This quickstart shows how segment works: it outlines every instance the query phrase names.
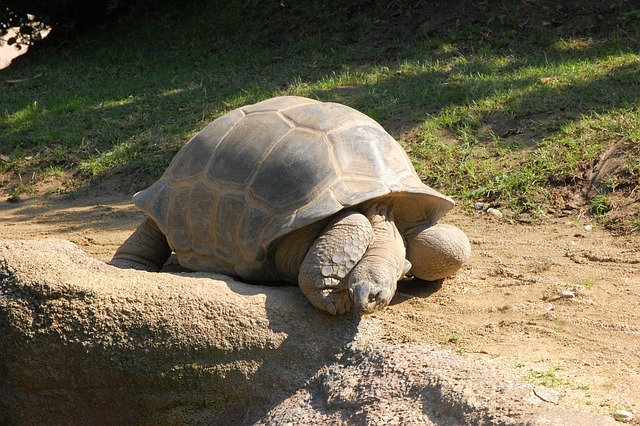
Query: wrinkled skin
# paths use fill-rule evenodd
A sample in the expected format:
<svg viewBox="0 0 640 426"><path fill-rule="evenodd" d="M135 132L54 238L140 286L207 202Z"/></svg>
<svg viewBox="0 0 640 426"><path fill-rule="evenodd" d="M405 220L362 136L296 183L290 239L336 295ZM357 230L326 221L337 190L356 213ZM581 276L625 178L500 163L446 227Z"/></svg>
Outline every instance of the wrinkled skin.
<svg viewBox="0 0 640 426"><path fill-rule="evenodd" d="M373 239L368 249L360 261L350 273L348 289L356 313L370 313L377 309L387 306L395 294L398 280L405 274L405 248L403 239L393 221L393 216L386 204L372 204L364 213L372 224L373 232Z"/></svg>
<svg viewBox="0 0 640 426"><path fill-rule="evenodd" d="M393 221L393 217L386 203L373 203L363 209L365 214L354 211L341 212L321 231L319 236L311 245L301 265L298 280L299 286L314 306L333 314L343 314L352 310L360 314L373 312L377 308L388 305L395 293L397 282L405 271L405 247L401 236Z"/></svg>

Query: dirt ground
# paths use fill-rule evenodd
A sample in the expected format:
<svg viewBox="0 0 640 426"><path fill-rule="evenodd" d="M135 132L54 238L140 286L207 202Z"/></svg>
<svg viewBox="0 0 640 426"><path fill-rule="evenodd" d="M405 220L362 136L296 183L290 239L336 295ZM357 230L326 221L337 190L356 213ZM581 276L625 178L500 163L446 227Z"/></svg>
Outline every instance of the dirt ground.
<svg viewBox="0 0 640 426"><path fill-rule="evenodd" d="M469 357L485 359L533 383L550 385L558 392L560 404L591 412L610 415L614 410L625 409L635 413L634 424L640 424L640 369L640 235L615 236L587 219L574 217L551 219L536 225L513 224L508 218L497 219L479 211L466 211L460 206L442 220L462 228L470 237L473 252L470 262L454 277L441 282L402 282L391 306L373 316L381 321L386 329L385 341L408 343L436 343ZM35 197L18 203L0 202L0 239L26 239L63 238L76 243L92 256L107 261L143 218L130 201L130 193L101 184L75 197Z"/></svg>

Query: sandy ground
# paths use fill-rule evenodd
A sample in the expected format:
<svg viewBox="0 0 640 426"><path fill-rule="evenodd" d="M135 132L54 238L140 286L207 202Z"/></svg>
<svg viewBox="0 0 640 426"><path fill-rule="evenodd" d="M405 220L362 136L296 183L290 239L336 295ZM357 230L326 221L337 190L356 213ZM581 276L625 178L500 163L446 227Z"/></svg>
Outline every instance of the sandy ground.
<svg viewBox="0 0 640 426"><path fill-rule="evenodd" d="M456 276L441 282L402 282L392 305L374 316L380 319L386 328L384 339L393 342L416 343L435 343L469 357L485 359L533 383L550 385L560 394L560 404L591 412L609 415L618 408L635 412L633 423L640 424L640 283L640 235L614 236L595 224L591 230L587 221L574 218L549 219L538 225L513 224L507 219L497 219L480 212L456 209L442 220L464 229L472 242L472 259ZM91 189L73 199L67 196L31 198L18 203L0 202L0 239L24 239L63 238L76 243L92 256L106 261L139 223L142 216L132 205L128 194L102 187Z"/></svg>

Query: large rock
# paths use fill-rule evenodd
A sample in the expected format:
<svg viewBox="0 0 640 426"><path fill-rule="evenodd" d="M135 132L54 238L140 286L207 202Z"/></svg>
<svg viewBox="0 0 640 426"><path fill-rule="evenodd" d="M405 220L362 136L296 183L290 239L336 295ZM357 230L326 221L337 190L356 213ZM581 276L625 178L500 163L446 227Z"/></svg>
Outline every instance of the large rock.
<svg viewBox="0 0 640 426"><path fill-rule="evenodd" d="M563 408L536 397L533 387L495 370L434 347L384 344L377 339L377 323L351 316L334 317L314 309L296 288L251 286L219 275L199 273L152 273L114 268L91 258L73 244L58 240L40 241L0 241L0 424L152 424L156 425L203 424L340 424L373 424L406 423L447 425L460 424L615 424L614 420Z"/></svg>

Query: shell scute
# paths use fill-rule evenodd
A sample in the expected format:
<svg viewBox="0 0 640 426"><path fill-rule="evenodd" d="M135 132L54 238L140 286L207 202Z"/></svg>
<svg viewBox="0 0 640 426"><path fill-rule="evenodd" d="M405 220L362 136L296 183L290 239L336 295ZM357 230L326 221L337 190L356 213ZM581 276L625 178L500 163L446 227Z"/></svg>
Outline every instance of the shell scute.
<svg viewBox="0 0 640 426"><path fill-rule="evenodd" d="M290 108L298 107L313 104L321 104L321 102L319 101L307 98L295 96L283 96L265 100L254 104L245 106L240 108L247 115L255 113L266 112L273 112L284 111Z"/></svg>
<svg viewBox="0 0 640 426"><path fill-rule="evenodd" d="M264 224L268 222L271 217L271 214L252 207L245 207L245 211L239 228L238 245L243 248L242 254L245 261L250 264L260 263L265 260L266 247L261 246L258 242L262 241L261 235L264 230Z"/></svg>
<svg viewBox="0 0 640 426"><path fill-rule="evenodd" d="M273 216L264 226L260 241L267 246L272 242L294 230L319 221L324 219L350 205L341 204L334 196L330 188L325 188L325 190L318 194L316 198L310 203L301 208L296 209L290 212L284 212Z"/></svg>
<svg viewBox="0 0 640 426"><path fill-rule="evenodd" d="M168 218L167 211L171 208L170 199L172 192L171 186L168 179L163 176L150 187L135 194L133 198L136 206L155 221L158 227L167 235L166 229L167 229Z"/></svg>
<svg viewBox="0 0 640 426"><path fill-rule="evenodd" d="M245 115L241 110L235 110L210 124L197 134L177 153L172 162L180 165L180 167L171 168L171 179L176 181L185 180L193 180L199 176L206 168L207 163L210 159L212 154L224 138Z"/></svg>
<svg viewBox="0 0 640 426"><path fill-rule="evenodd" d="M232 131L221 140L214 151L210 152L207 156L210 160L207 166L207 178L213 181L219 181L219 185L237 185L242 188L250 179L252 174L269 154L278 141L291 131L292 127L283 120L276 114L255 114L249 115L235 125Z"/></svg>
<svg viewBox="0 0 640 426"><path fill-rule="evenodd" d="M330 149L325 135L300 129L294 129L278 142L268 157L262 162L249 186L249 193L262 204L277 212L290 212L296 208L302 208L315 199L321 190L330 182L337 179L335 167L330 158Z"/></svg>
<svg viewBox="0 0 640 426"><path fill-rule="evenodd" d="M398 149L397 142L382 129L365 123L366 125L352 126L330 134L336 158L344 176L351 177L359 176L365 178L377 180L396 176L397 170L401 170L406 167L402 151ZM375 148L372 147L372 141L375 141Z"/></svg>
<svg viewBox="0 0 640 426"><path fill-rule="evenodd" d="M232 192L221 194L218 199L216 213L216 222L214 225L215 232L214 233L213 253L231 265L241 264L242 258L238 243L239 226L242 220L242 216L246 208L246 204L244 198L244 194ZM224 224L224 226L217 226L217 224Z"/></svg>
<svg viewBox="0 0 640 426"><path fill-rule="evenodd" d="M187 186L181 186L171 193L168 205L172 207L167 211L167 226L174 231L170 233L167 237L170 246L177 252L187 252L191 250L192 237L191 230L188 219L188 212L191 195L191 187Z"/></svg>
<svg viewBox="0 0 640 426"><path fill-rule="evenodd" d="M355 110L340 104L322 103L310 104L305 104L291 108L283 112L282 114L292 120L296 125L324 132L330 132L345 126L356 126L360 124L369 124L372 120L363 114Z"/></svg>
<svg viewBox="0 0 640 426"><path fill-rule="evenodd" d="M384 185L371 186L371 178L349 177L343 176L332 186L332 193L342 206L351 206L370 199L386 195L390 192Z"/></svg>
<svg viewBox="0 0 640 426"><path fill-rule="evenodd" d="M213 255L214 237L212 232L215 228L216 212L215 208L218 202L219 191L217 187L209 184L206 181L202 180L193 185L191 192L187 212L190 227L193 237L191 249L197 254L209 256Z"/></svg>

